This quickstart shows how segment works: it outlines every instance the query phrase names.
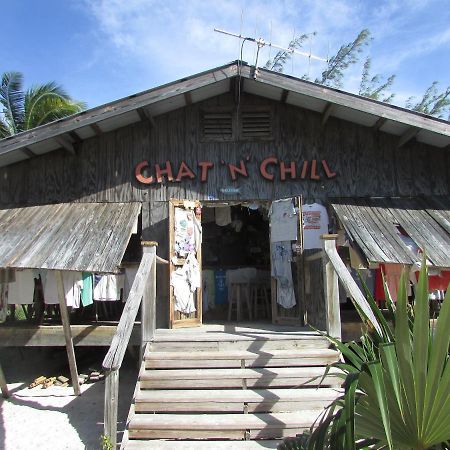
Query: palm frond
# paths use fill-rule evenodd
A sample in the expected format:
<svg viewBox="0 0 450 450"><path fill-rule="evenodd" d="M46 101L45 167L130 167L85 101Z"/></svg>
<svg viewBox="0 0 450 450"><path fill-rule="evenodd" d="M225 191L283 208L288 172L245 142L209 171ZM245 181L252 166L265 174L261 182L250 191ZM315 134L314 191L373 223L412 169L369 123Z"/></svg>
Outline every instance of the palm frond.
<svg viewBox="0 0 450 450"><path fill-rule="evenodd" d="M18 132L22 131L22 127L24 114L24 104L23 81L23 77L21 73L17 72L7 72L2 75L2 78L0 88L0 102L3 107L3 112L8 129L14 134Z"/></svg>

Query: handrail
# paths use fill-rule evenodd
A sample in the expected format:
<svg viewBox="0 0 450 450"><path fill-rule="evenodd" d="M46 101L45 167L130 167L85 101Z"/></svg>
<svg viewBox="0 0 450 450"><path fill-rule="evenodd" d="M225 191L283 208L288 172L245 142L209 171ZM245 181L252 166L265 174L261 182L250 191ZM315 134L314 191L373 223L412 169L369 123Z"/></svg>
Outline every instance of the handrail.
<svg viewBox="0 0 450 450"><path fill-rule="evenodd" d="M105 370L118 370L121 366L131 335L141 302L155 257L156 253L144 253L138 270L123 311L114 336L111 343L109 350L105 357L102 365Z"/></svg>
<svg viewBox="0 0 450 450"><path fill-rule="evenodd" d="M356 303L365 315L367 319L380 334L381 332L381 327L368 302L337 252L335 242L337 235L322 235L325 256L324 257L326 263L328 260L332 267L332 268L350 296L353 302ZM339 302L337 289L332 289L334 298ZM336 301L333 302L329 297L326 304L330 305L331 303L335 305ZM325 286L326 292L329 287Z"/></svg>
<svg viewBox="0 0 450 450"><path fill-rule="evenodd" d="M145 347L146 343L152 339L155 331L156 287L156 265L157 261L156 252L157 242L142 242L143 248L143 256L140 264L111 344L102 364L105 371L104 425L104 434L110 441L112 448L116 448L117 440L117 421L119 386L119 370L122 364L126 349L129 343L139 308L142 301L141 318L141 348Z"/></svg>

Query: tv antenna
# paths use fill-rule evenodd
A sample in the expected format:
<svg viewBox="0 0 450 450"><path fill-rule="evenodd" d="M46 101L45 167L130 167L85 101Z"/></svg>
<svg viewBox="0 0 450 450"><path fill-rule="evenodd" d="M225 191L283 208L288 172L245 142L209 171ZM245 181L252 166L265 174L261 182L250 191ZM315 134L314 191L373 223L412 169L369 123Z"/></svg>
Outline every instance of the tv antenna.
<svg viewBox="0 0 450 450"><path fill-rule="evenodd" d="M261 37L257 38L251 37L247 37L239 33L239 34L216 28L214 28L214 31L223 34L237 38L243 42L247 41L255 43L257 46L257 51L255 65L255 69L257 69L258 58L259 50L264 47L269 47L269 49L273 49L272 48L283 51L290 54L297 54L306 57L311 61L311 59L324 62L328 62L328 59L323 58L313 54L310 47L310 52L305 52L290 48L283 47L272 43L273 42L267 42ZM241 57L242 60L242 54Z"/></svg>

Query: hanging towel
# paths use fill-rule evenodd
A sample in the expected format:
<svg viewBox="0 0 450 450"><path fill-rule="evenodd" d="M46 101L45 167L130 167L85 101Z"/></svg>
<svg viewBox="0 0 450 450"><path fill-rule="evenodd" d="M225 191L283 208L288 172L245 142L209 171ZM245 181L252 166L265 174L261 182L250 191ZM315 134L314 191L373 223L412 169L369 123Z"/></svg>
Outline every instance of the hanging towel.
<svg viewBox="0 0 450 450"><path fill-rule="evenodd" d="M83 306L88 306L92 304L93 304L93 276L91 273L83 272L82 275L83 285L81 293L81 302Z"/></svg>
<svg viewBox="0 0 450 450"><path fill-rule="evenodd" d="M67 306L74 308L80 308L81 293L83 286L82 272L63 271L62 274L64 292ZM59 304L59 298L56 279L56 271L51 270L41 272L41 277L43 285L44 303L48 305L53 304Z"/></svg>
<svg viewBox="0 0 450 450"><path fill-rule="evenodd" d="M118 275L102 275L100 279L94 288L94 300L99 301L117 301L121 299L121 290L124 286L124 277L122 273Z"/></svg>

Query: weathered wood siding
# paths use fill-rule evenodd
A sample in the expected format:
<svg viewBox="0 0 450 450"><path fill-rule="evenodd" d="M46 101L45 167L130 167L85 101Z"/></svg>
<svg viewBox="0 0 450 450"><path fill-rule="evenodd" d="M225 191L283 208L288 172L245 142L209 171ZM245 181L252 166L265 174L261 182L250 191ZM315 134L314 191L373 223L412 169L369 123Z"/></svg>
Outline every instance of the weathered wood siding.
<svg viewBox="0 0 450 450"><path fill-rule="evenodd" d="M181 199L235 198L244 199L270 199L302 195L305 203L337 196L391 196L450 195L450 152L411 141L398 149L398 137L331 117L323 127L321 114L246 94L241 100L241 108L251 105L263 105L272 108L274 123L274 135L272 141L201 142L200 111L206 107L234 105L231 93L155 117L155 127L144 121L83 141L75 157L62 150L0 169L0 205L25 205L75 201L82 202L121 202L138 201L143 203L143 220L144 238L159 241L158 255L167 257L168 200L172 198ZM282 182L269 182L259 175L259 162L271 154L286 162L297 161L300 167L304 160L325 159L338 177L317 181L308 179ZM209 173L208 181L202 184L199 179L148 186L139 185L134 176L134 168L141 160L147 160L152 164L164 164L167 159L172 162L175 175L182 159L197 173L197 161L212 161L215 166ZM248 165L249 177L232 182L222 161L236 164L250 155ZM221 193L220 187L232 186L241 188L240 195L229 196ZM166 280L167 275L159 273L157 278Z"/></svg>

